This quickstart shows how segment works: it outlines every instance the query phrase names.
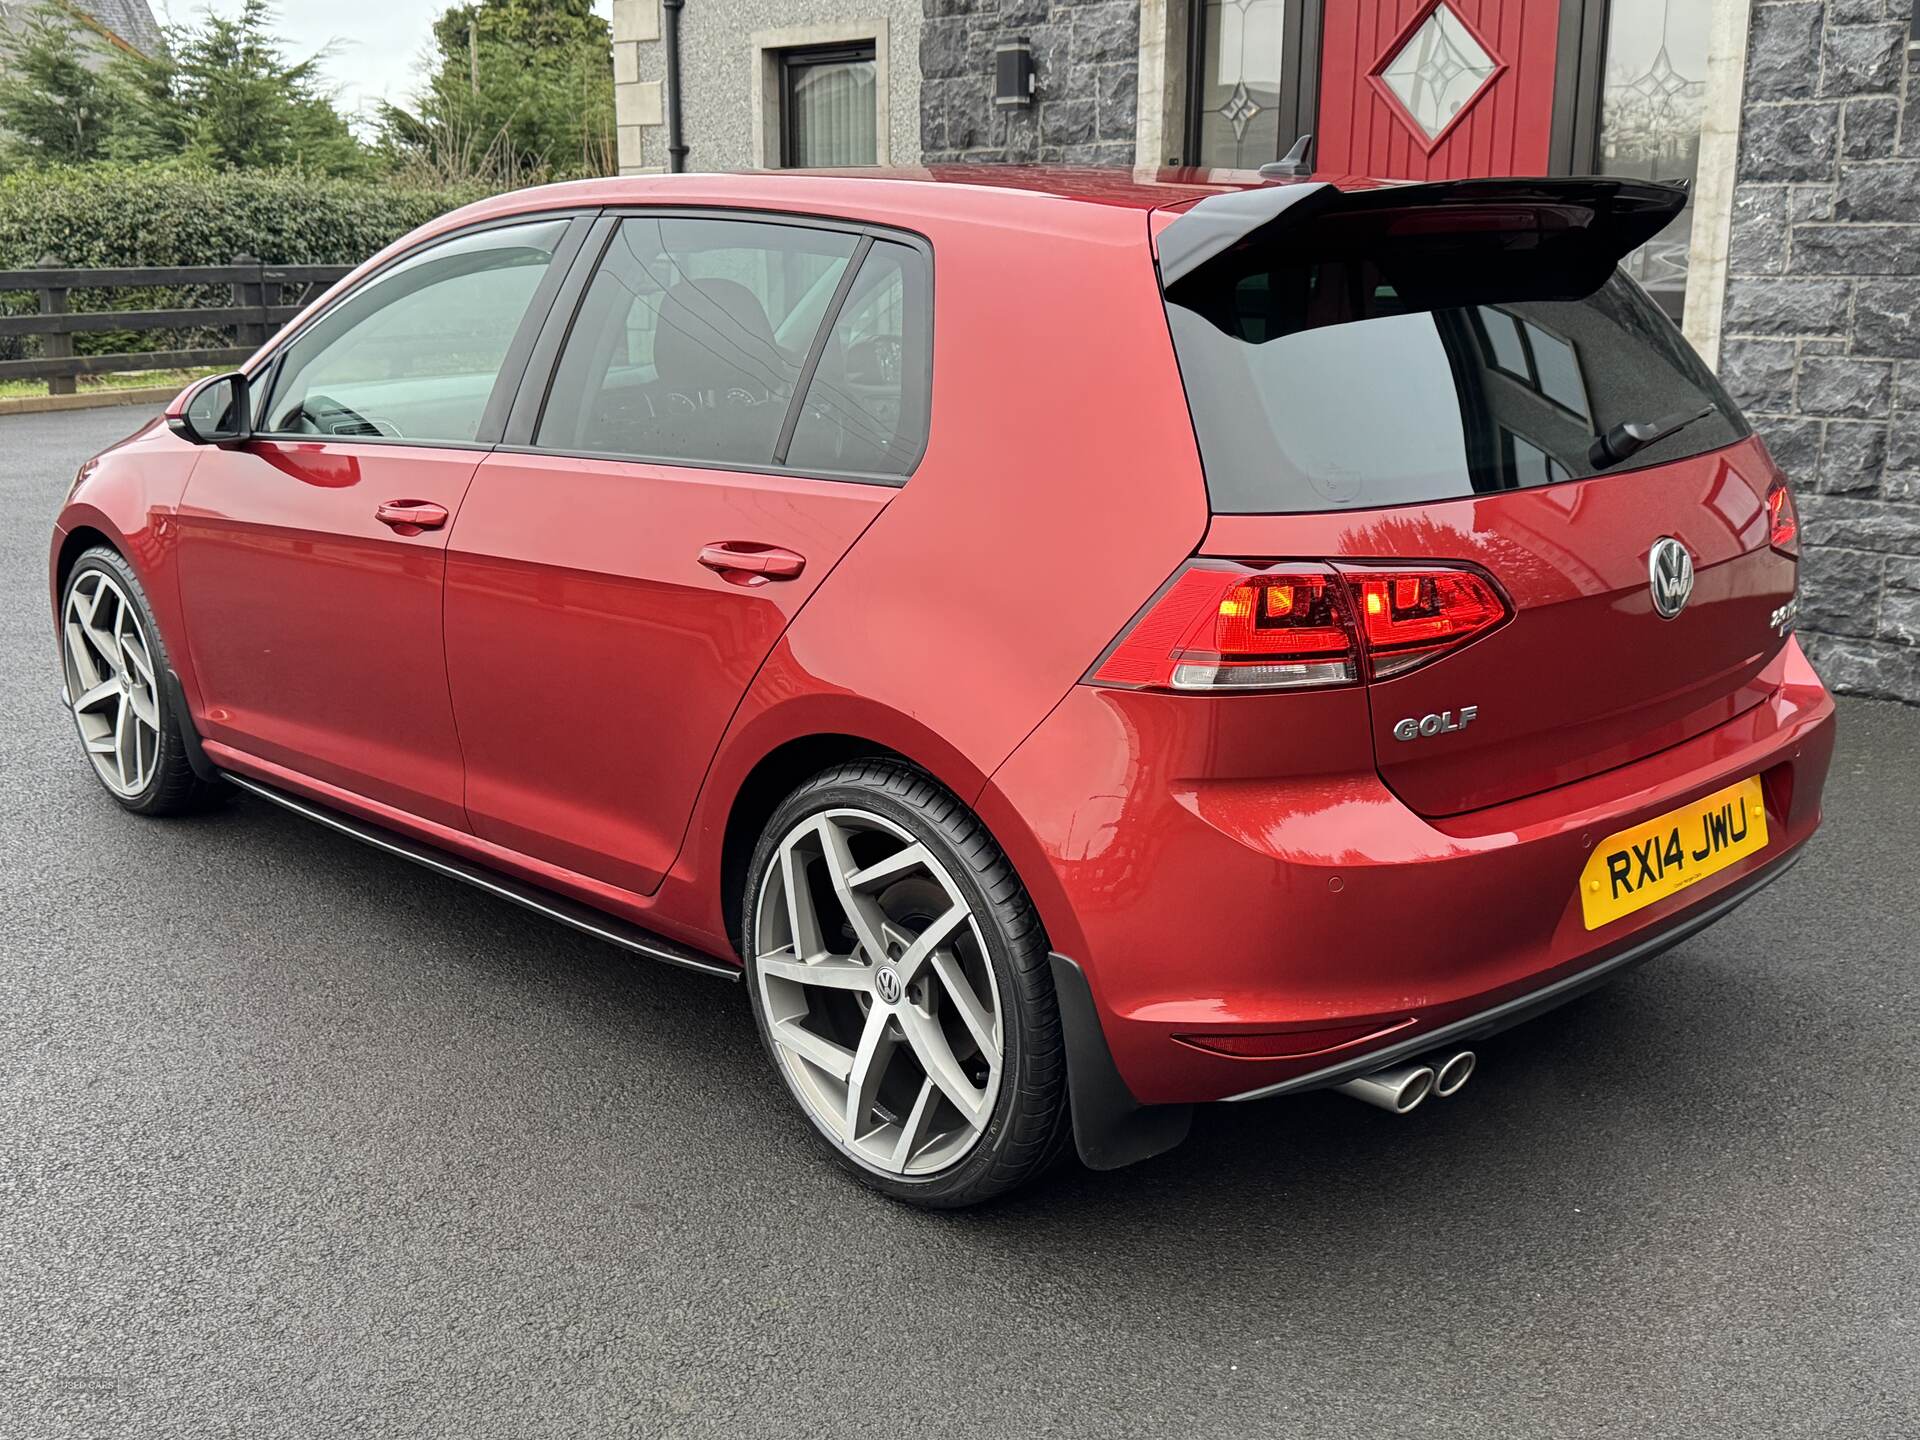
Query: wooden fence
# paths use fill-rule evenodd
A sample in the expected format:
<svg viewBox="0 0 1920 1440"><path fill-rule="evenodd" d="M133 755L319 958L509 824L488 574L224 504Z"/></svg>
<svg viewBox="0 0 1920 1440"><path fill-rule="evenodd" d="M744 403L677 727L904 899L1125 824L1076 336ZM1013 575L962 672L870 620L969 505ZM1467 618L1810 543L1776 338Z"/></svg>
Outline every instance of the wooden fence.
<svg viewBox="0 0 1920 1440"><path fill-rule="evenodd" d="M346 265L269 265L243 255L226 265L195 267L64 268L47 262L32 268L0 272L0 292L29 292L38 296L38 314L0 314L0 337L40 336L42 353L36 357L0 360L0 379L45 378L51 394L74 394L78 376L115 372L238 365L318 293L354 268ZM73 336L84 333L201 330L232 330L234 342L231 346L76 355ZM229 303L149 310L71 309L72 293L171 287L224 287Z"/></svg>

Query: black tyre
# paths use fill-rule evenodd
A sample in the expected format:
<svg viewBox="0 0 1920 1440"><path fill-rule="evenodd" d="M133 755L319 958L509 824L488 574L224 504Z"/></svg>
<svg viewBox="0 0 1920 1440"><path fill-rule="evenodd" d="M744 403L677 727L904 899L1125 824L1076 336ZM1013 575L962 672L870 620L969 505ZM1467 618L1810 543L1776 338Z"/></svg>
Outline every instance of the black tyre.
<svg viewBox="0 0 1920 1440"><path fill-rule="evenodd" d="M169 683L170 659L142 585L122 555L100 545L83 552L67 575L61 602L61 660L66 696L86 758L107 792L127 811L156 816L183 813L204 805L214 789L193 774L180 727L191 722L177 713Z"/></svg>
<svg viewBox="0 0 1920 1440"><path fill-rule="evenodd" d="M843 764L803 784L774 812L750 862L743 923L748 985L758 1028L777 1069L822 1143L863 1183L904 1201L935 1209L969 1206L1013 1190L1048 1166L1069 1140L1065 1054L1044 934L1024 886L983 826L958 799L922 772L899 762L876 759Z"/></svg>

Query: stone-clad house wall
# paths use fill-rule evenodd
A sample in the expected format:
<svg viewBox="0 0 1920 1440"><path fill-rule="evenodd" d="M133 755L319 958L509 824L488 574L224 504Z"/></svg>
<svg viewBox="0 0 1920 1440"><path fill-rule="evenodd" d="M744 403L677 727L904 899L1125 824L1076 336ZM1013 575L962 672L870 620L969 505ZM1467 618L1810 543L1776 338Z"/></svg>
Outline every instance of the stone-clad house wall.
<svg viewBox="0 0 1920 1440"><path fill-rule="evenodd" d="M921 150L926 163L957 161L1129 165L1134 161L1140 8L1136 0L924 0L921 39ZM1026 39L1033 47L1037 94L1030 106L1002 108L992 104L995 45L1014 39Z"/></svg>
<svg viewBox="0 0 1920 1440"><path fill-rule="evenodd" d="M1823 677L1836 688L1920 701L1920 56L1908 56L1911 0L1788 0L1753 6L1719 372L1797 485L1804 535L1800 624L1804 641Z"/></svg>

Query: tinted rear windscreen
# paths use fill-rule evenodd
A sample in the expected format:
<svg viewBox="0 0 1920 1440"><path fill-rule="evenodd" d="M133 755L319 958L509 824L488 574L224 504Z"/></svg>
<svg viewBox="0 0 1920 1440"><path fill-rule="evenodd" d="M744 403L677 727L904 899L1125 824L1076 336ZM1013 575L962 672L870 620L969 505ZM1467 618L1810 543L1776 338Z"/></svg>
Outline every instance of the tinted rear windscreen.
<svg viewBox="0 0 1920 1440"><path fill-rule="evenodd" d="M1169 320L1216 513L1283 513L1401 505L1583 478L1598 473L1587 457L1594 436L1621 422L1644 422L1714 406L1714 413L1608 467L1607 474L1661 464L1726 446L1748 433L1734 405L1668 319L1638 287L1615 270L1596 290L1591 269L1579 275L1508 212L1376 210L1326 214L1240 245L1172 284L1167 294Z"/></svg>

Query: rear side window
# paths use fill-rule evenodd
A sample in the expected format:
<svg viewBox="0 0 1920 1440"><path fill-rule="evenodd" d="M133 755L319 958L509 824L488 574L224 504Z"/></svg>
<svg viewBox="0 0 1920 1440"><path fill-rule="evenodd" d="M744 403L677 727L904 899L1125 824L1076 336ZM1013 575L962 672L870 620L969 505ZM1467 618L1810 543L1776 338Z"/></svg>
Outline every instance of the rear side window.
<svg viewBox="0 0 1920 1440"><path fill-rule="evenodd" d="M920 252L904 244L876 240L828 333L785 458L790 467L904 477L912 471L926 445L930 390L926 268Z"/></svg>
<svg viewBox="0 0 1920 1440"><path fill-rule="evenodd" d="M287 346L265 408L263 428L272 433L455 442L475 442L502 364L569 222L555 220L483 230L433 246L379 274L320 317Z"/></svg>
<svg viewBox="0 0 1920 1440"><path fill-rule="evenodd" d="M1552 251L1469 211L1454 234L1440 233L1451 221L1395 222L1418 211L1328 215L1238 248L1176 282L1167 293L1170 325L1216 513L1283 513L1401 505L1584 478L1601 472L1587 455L1595 436L1622 422L1645 422L1711 407L1713 411L1603 473L1666 463L1728 445L1748 433L1735 406L1672 324L1637 286L1616 270L1595 287L1593 275L1557 274Z"/></svg>
<svg viewBox="0 0 1920 1440"><path fill-rule="evenodd" d="M534 443L544 449L757 468L769 466L809 351L859 243L856 234L781 224L702 218L634 218L621 222L582 301L556 371Z"/></svg>

